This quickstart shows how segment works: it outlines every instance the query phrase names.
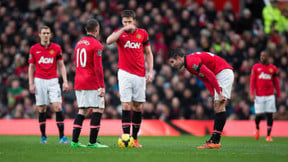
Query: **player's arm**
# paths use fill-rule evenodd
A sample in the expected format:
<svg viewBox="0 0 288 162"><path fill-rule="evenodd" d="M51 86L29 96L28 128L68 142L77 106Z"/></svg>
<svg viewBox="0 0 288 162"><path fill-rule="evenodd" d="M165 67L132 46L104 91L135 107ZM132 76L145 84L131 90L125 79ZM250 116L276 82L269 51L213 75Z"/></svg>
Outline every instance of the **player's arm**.
<svg viewBox="0 0 288 162"><path fill-rule="evenodd" d="M28 72L29 86L29 90L31 93L35 93L34 77L35 67L35 63L36 63L33 53L34 53L34 49L35 48L31 47L29 53L29 58L28 62L29 62Z"/></svg>
<svg viewBox="0 0 288 162"><path fill-rule="evenodd" d="M34 77L35 65L33 63L29 63L28 72L29 86L29 91L34 94L35 92Z"/></svg>
<svg viewBox="0 0 288 162"><path fill-rule="evenodd" d="M116 32L114 32L107 38L106 43L109 45L115 42L117 42L117 41L121 35L124 31L127 31L133 29L131 30L135 30L136 27L133 25L128 25L124 27L123 27L119 30Z"/></svg>
<svg viewBox="0 0 288 162"><path fill-rule="evenodd" d="M95 51L97 52L94 56L94 61L96 66L94 66L94 69L96 73L96 76L99 87L98 92L99 90L99 95L100 97L104 97L105 93L104 75L103 71L102 60L102 50L100 50L101 54L100 56L96 54L100 51L98 50Z"/></svg>
<svg viewBox="0 0 288 162"><path fill-rule="evenodd" d="M273 76L273 80L277 95L278 99L279 98L281 97L280 84L279 78L277 74L277 69L275 73Z"/></svg>
<svg viewBox="0 0 288 162"><path fill-rule="evenodd" d="M213 90L214 88L219 95L219 99L221 95L222 96L221 88L220 87L217 79L214 73L204 65L200 63L198 69L199 73L204 74L202 75L206 76L207 80L209 81L213 88Z"/></svg>
<svg viewBox="0 0 288 162"><path fill-rule="evenodd" d="M148 65L148 69L147 80L145 81L150 82L153 80L153 54L151 48L151 46L150 45L146 45L144 49L145 49L146 56L146 60Z"/></svg>
<svg viewBox="0 0 288 162"><path fill-rule="evenodd" d="M62 77L63 81L63 90L65 91L69 89L67 78L66 68L64 64L64 62L61 58L61 60L57 60L58 67Z"/></svg>
<svg viewBox="0 0 288 162"><path fill-rule="evenodd" d="M252 67L252 69L250 79L250 97L253 102L254 98L254 93L256 78L256 73L254 72L256 72L254 67Z"/></svg>

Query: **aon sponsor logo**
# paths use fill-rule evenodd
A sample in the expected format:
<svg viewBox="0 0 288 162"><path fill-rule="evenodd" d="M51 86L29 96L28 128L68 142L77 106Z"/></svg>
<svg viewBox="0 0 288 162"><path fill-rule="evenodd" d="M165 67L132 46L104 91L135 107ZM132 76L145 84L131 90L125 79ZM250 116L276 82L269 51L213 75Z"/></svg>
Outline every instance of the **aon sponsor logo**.
<svg viewBox="0 0 288 162"><path fill-rule="evenodd" d="M40 65L41 63L46 64L53 63L53 58L45 58L43 55L38 62Z"/></svg>
<svg viewBox="0 0 288 162"><path fill-rule="evenodd" d="M128 48L126 47L131 48L132 48L135 49L133 48L139 49L141 44L139 43L138 43L127 41L125 45L124 44L124 48Z"/></svg>
<svg viewBox="0 0 288 162"><path fill-rule="evenodd" d="M266 75L263 71L259 76L259 79L265 79L269 80L273 77L271 75L267 74Z"/></svg>

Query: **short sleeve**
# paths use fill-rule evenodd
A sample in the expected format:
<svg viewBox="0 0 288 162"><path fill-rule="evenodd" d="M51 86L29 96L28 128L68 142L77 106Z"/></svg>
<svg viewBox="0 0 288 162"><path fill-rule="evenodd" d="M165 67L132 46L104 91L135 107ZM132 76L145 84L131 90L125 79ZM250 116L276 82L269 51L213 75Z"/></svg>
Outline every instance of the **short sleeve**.
<svg viewBox="0 0 288 162"><path fill-rule="evenodd" d="M29 60L28 58L29 63L35 64L34 52L33 47L31 47L29 53Z"/></svg>
<svg viewBox="0 0 288 162"><path fill-rule="evenodd" d="M186 60L188 61L187 64L188 68L189 68L194 71L199 72L202 65L202 62L200 58L198 57L193 57L193 59Z"/></svg>
<svg viewBox="0 0 288 162"><path fill-rule="evenodd" d="M56 58L56 60L63 60L62 55L62 50L60 46L58 46L58 50Z"/></svg>
<svg viewBox="0 0 288 162"><path fill-rule="evenodd" d="M149 36L146 30L144 30L144 34L143 43L144 46L150 45L149 38Z"/></svg>

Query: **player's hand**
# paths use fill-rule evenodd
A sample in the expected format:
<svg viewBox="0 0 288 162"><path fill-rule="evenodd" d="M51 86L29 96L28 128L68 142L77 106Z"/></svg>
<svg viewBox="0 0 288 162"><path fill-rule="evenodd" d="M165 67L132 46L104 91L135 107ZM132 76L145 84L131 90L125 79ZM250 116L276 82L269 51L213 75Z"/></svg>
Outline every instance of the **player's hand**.
<svg viewBox="0 0 288 162"><path fill-rule="evenodd" d="M253 102L254 102L255 98L255 95L250 95L250 101Z"/></svg>
<svg viewBox="0 0 288 162"><path fill-rule="evenodd" d="M132 32L136 30L136 26L132 24L130 24L124 27L123 28L124 31L127 32Z"/></svg>
<svg viewBox="0 0 288 162"><path fill-rule="evenodd" d="M149 72L146 77L146 83L152 82L153 78L153 72Z"/></svg>
<svg viewBox="0 0 288 162"><path fill-rule="evenodd" d="M224 102L228 99L225 97L224 96L222 92L221 91L219 94L219 100L220 102Z"/></svg>
<svg viewBox="0 0 288 162"><path fill-rule="evenodd" d="M105 96L105 88L99 88L98 91L98 96L103 97Z"/></svg>
<svg viewBox="0 0 288 162"><path fill-rule="evenodd" d="M33 84L29 84L29 90L33 95L35 92L35 85Z"/></svg>
<svg viewBox="0 0 288 162"><path fill-rule="evenodd" d="M67 82L63 82L62 86L63 90L64 91L68 91L69 90L69 86Z"/></svg>

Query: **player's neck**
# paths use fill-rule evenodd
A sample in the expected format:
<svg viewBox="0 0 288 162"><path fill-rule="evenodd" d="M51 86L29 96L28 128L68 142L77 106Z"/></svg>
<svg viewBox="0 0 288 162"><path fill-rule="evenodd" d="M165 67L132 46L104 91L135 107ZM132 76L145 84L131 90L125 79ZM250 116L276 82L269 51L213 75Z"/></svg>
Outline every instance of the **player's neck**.
<svg viewBox="0 0 288 162"><path fill-rule="evenodd" d="M88 31L86 35L89 36L94 36L92 37L97 38L96 34L89 32Z"/></svg>
<svg viewBox="0 0 288 162"><path fill-rule="evenodd" d="M40 45L47 48L51 43L50 41L45 42L47 41L42 41L41 40Z"/></svg>

